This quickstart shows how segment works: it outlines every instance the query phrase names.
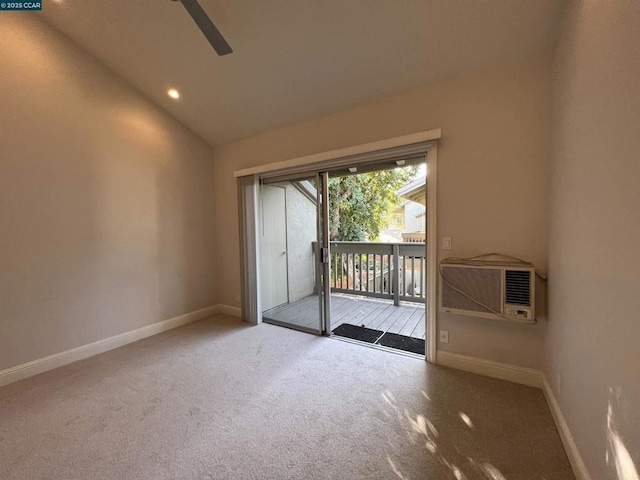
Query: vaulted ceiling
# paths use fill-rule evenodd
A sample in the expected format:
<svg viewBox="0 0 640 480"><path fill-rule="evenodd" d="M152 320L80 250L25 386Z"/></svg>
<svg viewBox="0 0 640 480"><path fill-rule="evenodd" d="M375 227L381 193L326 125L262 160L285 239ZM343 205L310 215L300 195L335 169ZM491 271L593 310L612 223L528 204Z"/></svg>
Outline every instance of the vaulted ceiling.
<svg viewBox="0 0 640 480"><path fill-rule="evenodd" d="M212 144L219 144L345 109L366 102L417 88L433 82L482 69L519 61L539 55L553 46L563 2L559 0L200 0L201 4L231 45L235 53L218 57L179 2L167 0L59 0L46 4L43 16L45 20L91 53L134 86ZM178 101L170 99L166 93L171 86L182 93Z"/></svg>

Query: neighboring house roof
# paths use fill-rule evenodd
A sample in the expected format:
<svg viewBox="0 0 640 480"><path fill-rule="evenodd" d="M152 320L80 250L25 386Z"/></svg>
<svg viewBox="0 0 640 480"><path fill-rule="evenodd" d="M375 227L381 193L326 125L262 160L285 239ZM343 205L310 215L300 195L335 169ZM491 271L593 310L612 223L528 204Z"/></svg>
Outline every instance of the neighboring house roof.
<svg viewBox="0 0 640 480"><path fill-rule="evenodd" d="M292 185L307 197L312 203L317 204L317 190L307 179L302 181L296 181L292 182Z"/></svg>
<svg viewBox="0 0 640 480"><path fill-rule="evenodd" d="M409 182L402 187L396 191L396 195L400 196L407 199L421 204L426 206L426 176L421 176Z"/></svg>

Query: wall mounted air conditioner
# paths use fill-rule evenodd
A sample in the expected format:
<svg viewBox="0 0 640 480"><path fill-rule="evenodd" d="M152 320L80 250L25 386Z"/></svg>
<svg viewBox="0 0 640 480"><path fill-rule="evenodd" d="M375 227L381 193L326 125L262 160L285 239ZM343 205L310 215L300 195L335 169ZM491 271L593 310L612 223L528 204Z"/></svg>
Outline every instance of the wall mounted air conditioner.
<svg viewBox="0 0 640 480"><path fill-rule="evenodd" d="M440 310L444 312L527 323L535 323L535 271L533 266L500 261L454 260L445 259L440 264Z"/></svg>

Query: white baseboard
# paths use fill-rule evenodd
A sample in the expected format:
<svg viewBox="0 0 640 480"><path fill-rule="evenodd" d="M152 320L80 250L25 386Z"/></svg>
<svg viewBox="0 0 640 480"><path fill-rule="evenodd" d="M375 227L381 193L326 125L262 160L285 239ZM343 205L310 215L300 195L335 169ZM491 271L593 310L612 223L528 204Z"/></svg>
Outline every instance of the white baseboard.
<svg viewBox="0 0 640 480"><path fill-rule="evenodd" d="M516 383L539 388L543 388L543 376L540 371L523 367L478 358L444 351L437 351L437 364L482 375L509 381Z"/></svg>
<svg viewBox="0 0 640 480"><path fill-rule="evenodd" d="M591 480L591 477L585 465L577 447L573 439L571 432L553 392L545 376L543 374L543 391L567 455L577 480Z"/></svg>
<svg viewBox="0 0 640 480"><path fill-rule="evenodd" d="M55 354L16 366L0 371L0 386L6 385L13 382L30 377L61 366L99 354L171 329L185 325L189 323L209 317L217 312L226 313L227 306L221 305L214 305L140 328Z"/></svg>
<svg viewBox="0 0 640 480"><path fill-rule="evenodd" d="M238 307L236 307L224 304L218 304L217 306L216 304L217 310L217 312L228 315L236 317L241 318L241 309Z"/></svg>

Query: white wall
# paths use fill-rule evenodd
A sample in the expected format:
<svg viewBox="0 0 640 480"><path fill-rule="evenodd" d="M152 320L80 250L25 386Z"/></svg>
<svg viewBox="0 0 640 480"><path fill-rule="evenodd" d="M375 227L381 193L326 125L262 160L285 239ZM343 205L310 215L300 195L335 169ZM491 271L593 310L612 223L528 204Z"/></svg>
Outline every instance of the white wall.
<svg viewBox="0 0 640 480"><path fill-rule="evenodd" d="M210 147L58 33L36 19L32 13L3 12L0 23L0 370L217 303L216 271L212 153Z"/></svg>
<svg viewBox="0 0 640 480"><path fill-rule="evenodd" d="M233 305L240 288L237 228L237 205L224 200L236 197L233 170L359 144L434 128L442 128L443 136L439 149L438 221L439 235L453 237L454 250L438 252L441 259L445 255L470 255L499 251L534 261L540 269L546 270L546 208L547 166L549 151L549 60L544 58L517 65L488 71L449 81L251 138L227 144L216 149L215 174L218 223L229 227L219 238L219 264L227 279L220 289L220 302ZM499 321L447 315L439 319L440 327L450 331L450 344L439 346L451 351L539 369L543 367L543 342L546 325L544 318L535 326L514 325Z"/></svg>
<svg viewBox="0 0 640 480"><path fill-rule="evenodd" d="M405 225L404 232L426 232L426 207L418 202L409 201L405 204L404 209Z"/></svg>
<svg viewBox="0 0 640 480"><path fill-rule="evenodd" d="M289 301L294 302L314 293L315 281L315 260L311 243L317 241L317 205L290 183L286 184L286 199L287 231L288 273Z"/></svg>
<svg viewBox="0 0 640 480"><path fill-rule="evenodd" d="M549 273L549 328L546 352L548 359L546 373L583 458L594 480L618 479L637 480L640 463L640 233L640 2L633 0L597 1L574 2L568 15L555 59L553 82L553 133L550 192Z"/></svg>

